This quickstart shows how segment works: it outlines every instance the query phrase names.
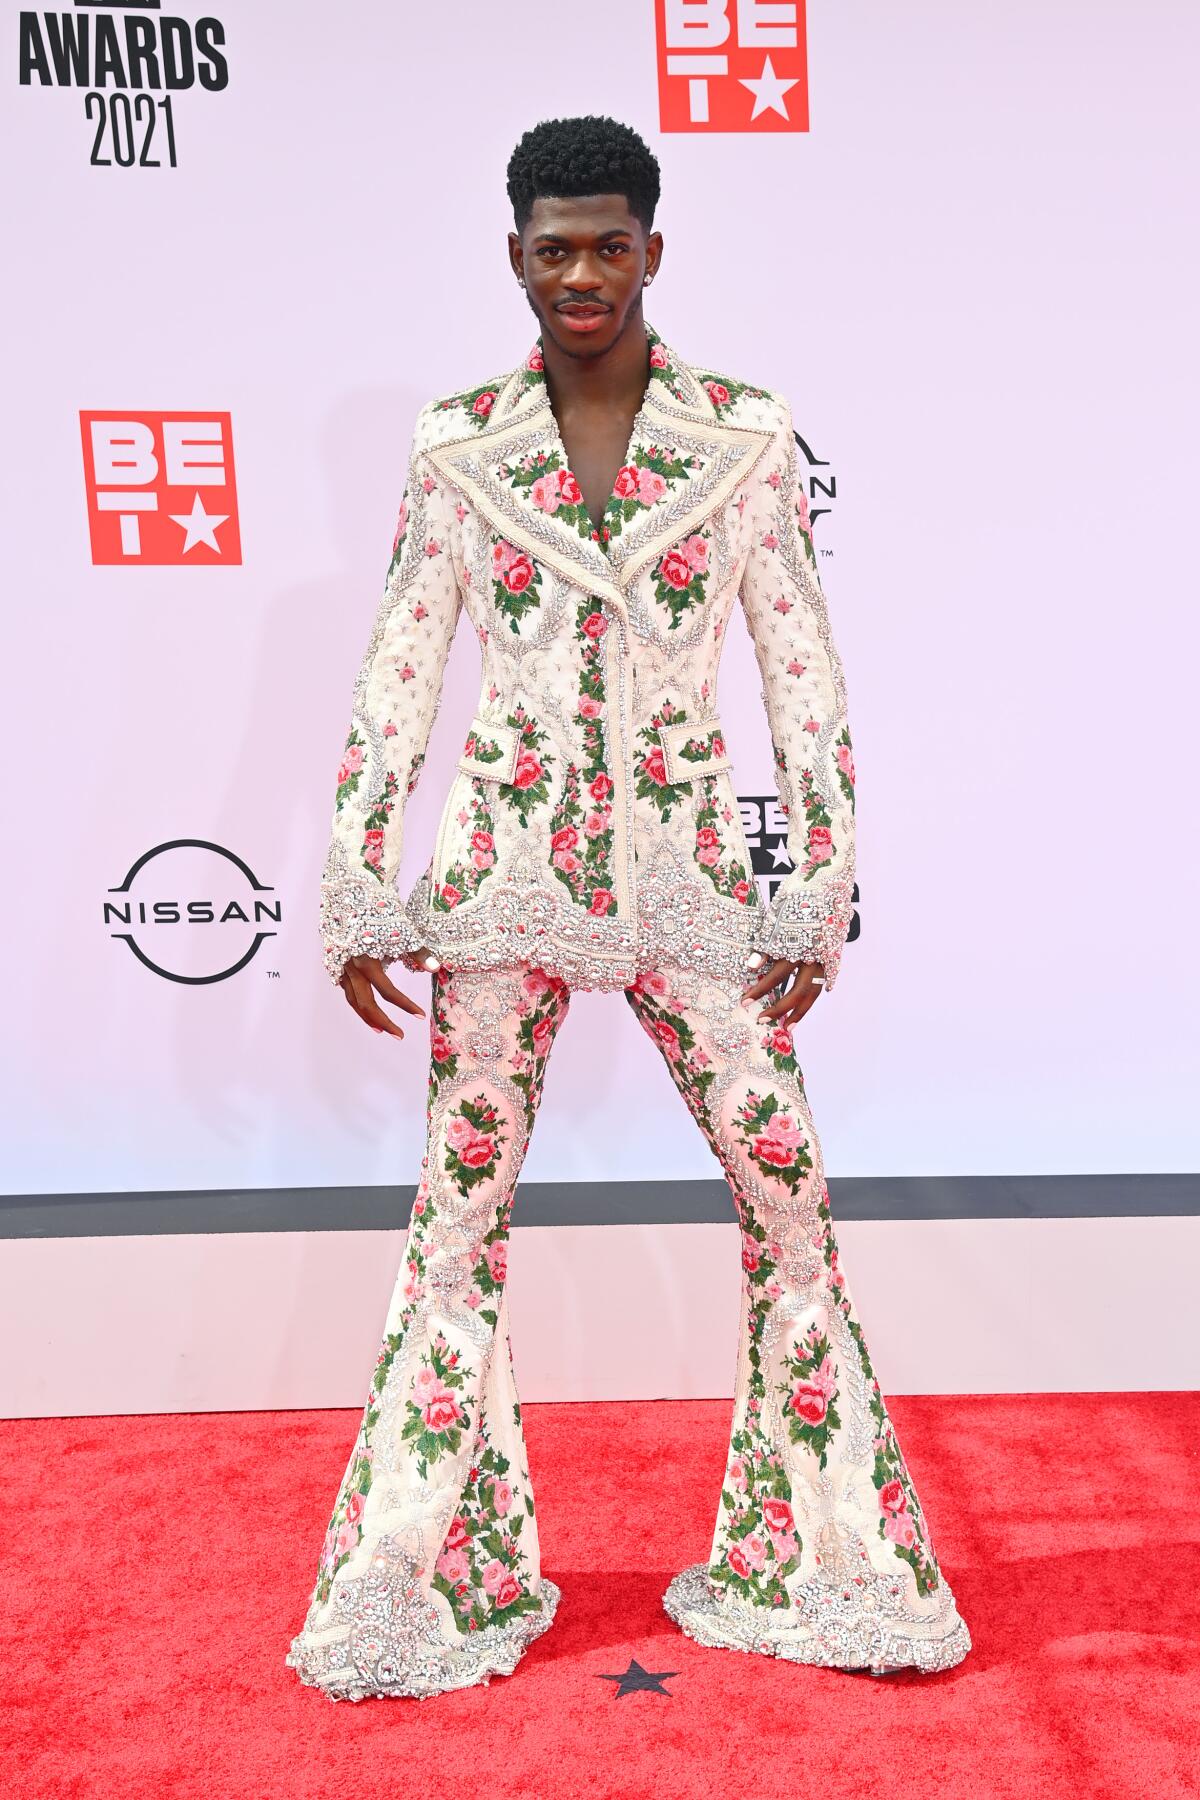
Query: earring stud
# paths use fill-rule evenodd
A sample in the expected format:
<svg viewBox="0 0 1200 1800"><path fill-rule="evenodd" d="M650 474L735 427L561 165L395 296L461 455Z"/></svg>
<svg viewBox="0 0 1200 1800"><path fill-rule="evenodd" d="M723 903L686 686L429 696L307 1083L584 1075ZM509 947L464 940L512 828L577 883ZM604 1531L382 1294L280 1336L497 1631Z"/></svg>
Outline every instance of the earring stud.
<svg viewBox="0 0 1200 1800"><path fill-rule="evenodd" d="M652 276L648 274L643 278L643 285L649 285L652 280Z"/></svg>

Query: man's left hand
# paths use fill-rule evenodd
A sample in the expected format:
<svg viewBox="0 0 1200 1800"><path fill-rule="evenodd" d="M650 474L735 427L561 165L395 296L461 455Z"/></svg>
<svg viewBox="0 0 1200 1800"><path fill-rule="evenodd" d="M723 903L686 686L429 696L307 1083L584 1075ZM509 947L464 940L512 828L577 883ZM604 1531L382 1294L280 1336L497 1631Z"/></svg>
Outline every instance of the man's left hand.
<svg viewBox="0 0 1200 1800"><path fill-rule="evenodd" d="M790 1027L800 1021L823 991L823 981L814 979L823 976L823 966L818 962L796 962L780 959L764 963L757 979L743 991L742 1000L756 999L779 987L795 971L796 977L773 1002L764 1007L757 1016L761 1021L783 1023Z"/></svg>

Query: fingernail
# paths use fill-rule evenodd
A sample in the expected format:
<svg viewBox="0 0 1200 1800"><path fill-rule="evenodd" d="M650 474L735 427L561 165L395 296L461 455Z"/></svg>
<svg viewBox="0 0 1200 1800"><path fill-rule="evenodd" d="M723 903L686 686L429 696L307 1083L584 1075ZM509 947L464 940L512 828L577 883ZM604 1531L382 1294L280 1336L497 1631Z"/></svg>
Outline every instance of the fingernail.
<svg viewBox="0 0 1200 1800"><path fill-rule="evenodd" d="M440 960L434 956L430 956L424 960L424 967L428 970L436 970L440 965Z"/></svg>
<svg viewBox="0 0 1200 1800"><path fill-rule="evenodd" d="M374 1026L371 1028L377 1033L382 1033L383 1028Z"/></svg>

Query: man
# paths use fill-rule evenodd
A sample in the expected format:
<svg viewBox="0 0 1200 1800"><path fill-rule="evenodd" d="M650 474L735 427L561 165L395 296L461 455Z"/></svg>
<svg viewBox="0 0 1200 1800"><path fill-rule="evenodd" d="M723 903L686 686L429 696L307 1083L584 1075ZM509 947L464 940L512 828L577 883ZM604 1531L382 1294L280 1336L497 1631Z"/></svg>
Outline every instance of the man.
<svg viewBox="0 0 1200 1800"><path fill-rule="evenodd" d="M842 670L828 625L787 403L766 389L687 364L643 318L642 297L661 265L657 163L636 133L610 119L545 121L520 140L509 166L509 264L542 328L537 345L514 370L431 402L419 414L388 582L357 683L321 893L325 965L357 1014L385 1034L404 1035L374 996L424 1016L385 971L394 961L433 972L427 1144L408 1238L365 1411L333 1511L307 1619L288 1661L332 1697L435 1693L507 1673L553 1618L560 1590L544 1576L508 1340L505 1255L516 1182L541 1097L547 1060L575 988L621 989L728 1177L741 1229L744 1304L730 1452L709 1559L675 1576L663 1597L667 1613L697 1641L845 1668L951 1667L970 1649L891 1425L838 1257L822 1163L790 1030L834 979L852 911L854 779ZM794 869L765 908L752 875L715 696L724 629L734 601L742 603L758 658ZM481 691L424 875L404 902L396 890L405 802L420 773L447 655L464 604L482 645Z"/></svg>

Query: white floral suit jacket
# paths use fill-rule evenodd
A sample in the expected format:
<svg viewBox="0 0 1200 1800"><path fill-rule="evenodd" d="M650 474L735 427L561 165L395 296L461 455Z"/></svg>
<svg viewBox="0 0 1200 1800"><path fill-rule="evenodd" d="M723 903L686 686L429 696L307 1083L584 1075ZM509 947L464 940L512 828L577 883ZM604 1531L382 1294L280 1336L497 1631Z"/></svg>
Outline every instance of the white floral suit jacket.
<svg viewBox="0 0 1200 1800"><path fill-rule="evenodd" d="M536 963L578 988L618 989L664 959L741 980L748 949L821 963L832 988L850 921L854 868L854 771L843 674L819 580L788 402L774 392L686 364L647 323L652 373L599 534L586 511L549 403L539 340L524 362L497 379L427 403L418 416L386 587L356 682L320 896L324 965L336 982L348 956L363 952L418 968L412 952L427 944L454 970ZM739 598L754 642L793 867L767 907L753 875L732 778L740 722L719 716L716 678L733 599ZM444 805L430 863L406 898L396 890L405 805L418 780L459 614L464 605L482 648L481 694Z"/></svg>

